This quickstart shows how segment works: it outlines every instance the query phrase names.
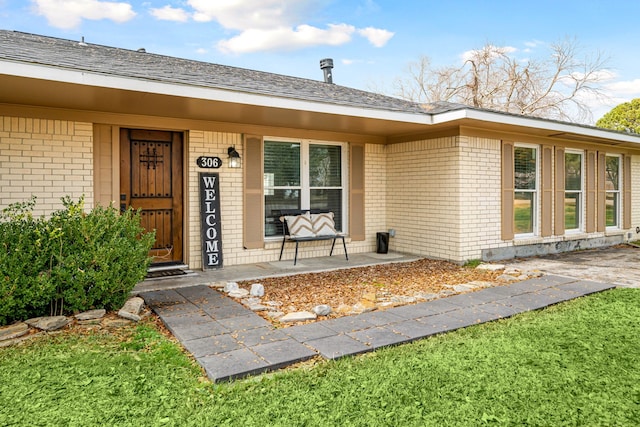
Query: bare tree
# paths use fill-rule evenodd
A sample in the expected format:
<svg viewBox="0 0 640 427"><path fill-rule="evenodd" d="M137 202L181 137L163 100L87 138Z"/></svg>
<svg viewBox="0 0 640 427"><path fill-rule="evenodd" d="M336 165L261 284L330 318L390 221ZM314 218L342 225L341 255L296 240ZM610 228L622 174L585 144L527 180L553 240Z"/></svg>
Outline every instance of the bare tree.
<svg viewBox="0 0 640 427"><path fill-rule="evenodd" d="M579 122L592 121L591 112L586 102L589 98L605 98L600 86L608 59L599 52L593 55L583 55L575 40L568 39L550 45L550 57L543 59L519 59L514 56L515 49L487 44L481 49L468 52L465 56L463 64L458 66L433 67L429 58L424 56L408 66L407 76L396 79L394 83L395 95L415 102L426 103L441 101L456 102L476 107L538 117Z"/></svg>

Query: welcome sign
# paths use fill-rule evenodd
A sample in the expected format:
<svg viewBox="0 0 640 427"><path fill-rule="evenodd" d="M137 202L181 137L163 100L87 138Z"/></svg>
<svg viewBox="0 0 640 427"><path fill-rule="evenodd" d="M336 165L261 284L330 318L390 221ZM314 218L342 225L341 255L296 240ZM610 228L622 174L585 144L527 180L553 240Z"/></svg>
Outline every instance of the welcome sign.
<svg viewBox="0 0 640 427"><path fill-rule="evenodd" d="M200 202L202 243L202 249L203 269L214 269L221 268L223 263L221 235L220 210L219 185L219 173L199 173Z"/></svg>

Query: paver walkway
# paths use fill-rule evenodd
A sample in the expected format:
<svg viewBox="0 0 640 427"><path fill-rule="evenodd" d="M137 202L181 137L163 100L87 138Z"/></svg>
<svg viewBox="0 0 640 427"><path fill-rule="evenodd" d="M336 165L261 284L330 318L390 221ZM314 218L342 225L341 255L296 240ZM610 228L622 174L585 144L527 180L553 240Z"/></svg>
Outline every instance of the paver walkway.
<svg viewBox="0 0 640 427"><path fill-rule="evenodd" d="M204 368L212 381L222 381L278 369L319 355L331 359L368 352L384 346L399 344L468 326L508 317L522 312L539 309L557 303L613 288L610 284L551 275L507 285L494 287L426 302L281 329L276 329L268 322L241 304L204 285L146 292L139 294L159 316L174 335Z"/></svg>

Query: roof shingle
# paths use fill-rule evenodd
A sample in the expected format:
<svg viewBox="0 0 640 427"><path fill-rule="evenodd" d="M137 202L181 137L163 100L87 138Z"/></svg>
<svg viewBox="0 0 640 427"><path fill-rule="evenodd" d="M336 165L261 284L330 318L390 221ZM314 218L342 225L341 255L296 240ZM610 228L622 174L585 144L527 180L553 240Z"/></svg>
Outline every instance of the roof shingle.
<svg viewBox="0 0 640 427"><path fill-rule="evenodd" d="M93 44L0 29L0 59L31 64L160 82L226 90L339 105L409 113L431 114L465 107L457 104L439 103L426 110L419 104L396 98L324 82L204 62Z"/></svg>

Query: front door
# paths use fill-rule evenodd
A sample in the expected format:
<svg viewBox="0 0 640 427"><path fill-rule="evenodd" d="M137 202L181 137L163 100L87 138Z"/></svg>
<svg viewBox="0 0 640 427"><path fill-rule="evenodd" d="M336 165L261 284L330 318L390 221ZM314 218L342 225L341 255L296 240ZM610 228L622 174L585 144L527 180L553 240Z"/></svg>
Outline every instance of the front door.
<svg viewBox="0 0 640 427"><path fill-rule="evenodd" d="M182 163L182 133L177 132L125 129L120 130L120 208L130 207L140 209L142 226L147 230L156 232L156 241L150 252L154 264L165 263L181 263L183 259L183 205L182 194L183 190Z"/></svg>

